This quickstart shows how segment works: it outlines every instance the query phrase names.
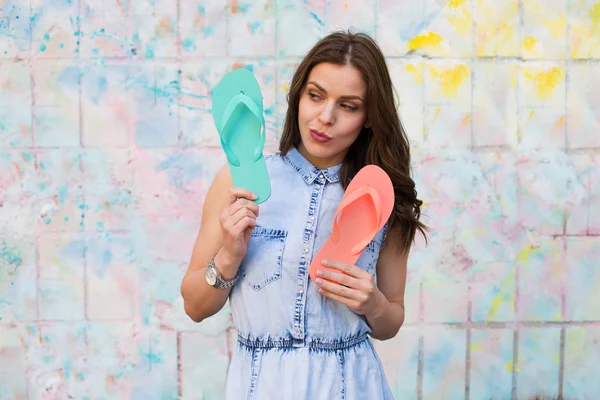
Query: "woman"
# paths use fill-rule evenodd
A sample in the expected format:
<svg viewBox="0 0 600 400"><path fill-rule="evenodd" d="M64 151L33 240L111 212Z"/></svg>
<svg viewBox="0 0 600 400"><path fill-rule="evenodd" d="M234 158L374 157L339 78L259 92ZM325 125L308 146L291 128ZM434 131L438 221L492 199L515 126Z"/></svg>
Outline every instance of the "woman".
<svg viewBox="0 0 600 400"><path fill-rule="evenodd" d="M382 340L395 337L404 320L404 294L408 253L417 230L425 233L425 226L419 221L420 205L410 173L410 148L397 113L390 76L383 56L376 43L368 35L336 32L319 41L297 67L288 96L288 108L278 154L265 157L272 188L271 198L258 206L249 191L233 187L227 166L218 173L206 197L201 225L189 267L181 287L187 313L196 323L218 312L229 298L238 334L237 348L230 363L227 385L227 399L393 399L378 358L367 335ZM331 233L333 218L347 186L357 172L367 164L376 164L386 171L394 185L395 205L390 218L353 266L330 260L327 266L340 272L324 272L316 283L309 279L308 270L312 259ZM206 279L207 266L212 271L218 270L226 283L215 289Z"/></svg>

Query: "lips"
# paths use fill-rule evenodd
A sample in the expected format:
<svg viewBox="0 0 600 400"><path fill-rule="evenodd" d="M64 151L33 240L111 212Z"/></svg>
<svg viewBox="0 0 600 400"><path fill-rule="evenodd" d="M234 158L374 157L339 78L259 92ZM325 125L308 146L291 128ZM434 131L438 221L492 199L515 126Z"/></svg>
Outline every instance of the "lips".
<svg viewBox="0 0 600 400"><path fill-rule="evenodd" d="M324 133L317 130L311 129L310 128L310 133L313 139L317 141L322 143L330 141L332 138L327 135Z"/></svg>

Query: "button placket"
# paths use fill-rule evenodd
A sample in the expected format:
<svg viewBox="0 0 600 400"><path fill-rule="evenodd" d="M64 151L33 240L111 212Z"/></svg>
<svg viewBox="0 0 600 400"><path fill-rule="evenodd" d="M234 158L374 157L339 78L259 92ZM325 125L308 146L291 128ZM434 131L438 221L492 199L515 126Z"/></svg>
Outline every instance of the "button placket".
<svg viewBox="0 0 600 400"><path fill-rule="evenodd" d="M322 173L315 179L314 186L314 191L316 195L314 202L309 209L309 214L305 229L311 232L310 238L304 246L300 260L300 265L298 277L298 285L296 311L300 317L295 319L294 333L297 339L301 339L304 332L304 312L306 304L306 287L308 283L308 268L306 264L312 247L314 246L314 240L315 222L319 211L319 207L323 189L326 183L324 174Z"/></svg>

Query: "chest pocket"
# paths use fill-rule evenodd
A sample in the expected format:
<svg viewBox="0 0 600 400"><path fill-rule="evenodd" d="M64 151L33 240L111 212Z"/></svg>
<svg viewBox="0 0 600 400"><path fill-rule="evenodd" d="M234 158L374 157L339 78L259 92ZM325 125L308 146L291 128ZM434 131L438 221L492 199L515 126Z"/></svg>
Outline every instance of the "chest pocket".
<svg viewBox="0 0 600 400"><path fill-rule="evenodd" d="M243 278L246 283L255 290L259 291L271 283L281 278L282 274L283 253L287 236L287 230L272 229L256 226L253 231L248 246L246 255L240 267L243 271Z"/></svg>

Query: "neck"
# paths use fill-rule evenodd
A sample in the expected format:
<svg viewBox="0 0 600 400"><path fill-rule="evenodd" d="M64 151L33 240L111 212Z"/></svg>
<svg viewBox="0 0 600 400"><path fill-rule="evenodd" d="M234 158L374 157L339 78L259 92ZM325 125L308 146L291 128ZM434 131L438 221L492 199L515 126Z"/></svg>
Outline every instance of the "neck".
<svg viewBox="0 0 600 400"><path fill-rule="evenodd" d="M329 157L316 157L310 154L302 143L300 143L297 149L308 161L316 167L322 170L335 166L339 164L344 160L345 154L339 154Z"/></svg>

